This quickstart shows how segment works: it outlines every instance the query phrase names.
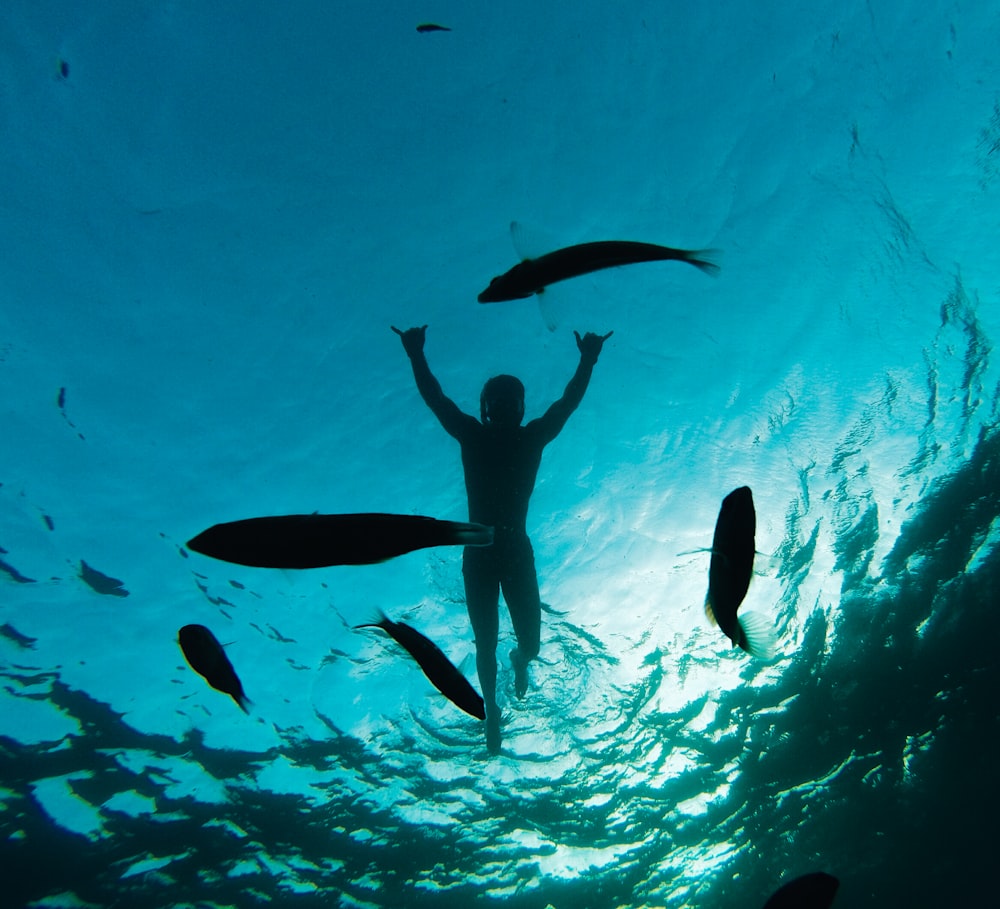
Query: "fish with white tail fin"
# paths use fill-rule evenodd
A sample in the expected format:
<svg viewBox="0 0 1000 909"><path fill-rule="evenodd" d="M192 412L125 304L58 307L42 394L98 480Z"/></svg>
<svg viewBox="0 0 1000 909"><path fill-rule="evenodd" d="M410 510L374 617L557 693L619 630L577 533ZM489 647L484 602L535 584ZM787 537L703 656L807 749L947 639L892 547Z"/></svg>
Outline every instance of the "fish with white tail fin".
<svg viewBox="0 0 1000 909"><path fill-rule="evenodd" d="M752 575L755 552L756 516L751 489L743 485L724 498L716 523L711 552L708 592L705 605L707 617L719 626L733 643L754 656L771 660L775 649L775 639L773 630L764 618L753 613L737 613L747 593Z"/></svg>
<svg viewBox="0 0 1000 909"><path fill-rule="evenodd" d="M465 712L479 720L485 720L484 701L467 680L438 647L428 638L407 624L390 620L384 613L380 613L379 620L355 626L355 628L378 627L385 631L412 656L430 682L453 703Z"/></svg>
<svg viewBox="0 0 1000 909"><path fill-rule="evenodd" d="M208 682L211 687L232 697L239 707L246 713L250 702L244 692L242 684L220 643L206 626L198 624L190 624L182 627L178 634L178 642L189 665Z"/></svg>
<svg viewBox="0 0 1000 909"><path fill-rule="evenodd" d="M766 902L763 909L831 909L839 885L839 879L824 872L813 872L794 879L780 887Z"/></svg>
<svg viewBox="0 0 1000 909"><path fill-rule="evenodd" d="M569 246L539 255L527 255L519 238L524 229L517 221L511 224L512 237L522 257L521 261L506 272L493 278L488 286L478 296L479 303L490 303L529 298L533 295L542 295L550 285L596 271L638 263L670 260L686 262L711 275L718 274L719 267L714 260L716 250L692 250L673 248L645 242L615 240L591 242ZM549 329L554 330L555 324L546 316Z"/></svg>

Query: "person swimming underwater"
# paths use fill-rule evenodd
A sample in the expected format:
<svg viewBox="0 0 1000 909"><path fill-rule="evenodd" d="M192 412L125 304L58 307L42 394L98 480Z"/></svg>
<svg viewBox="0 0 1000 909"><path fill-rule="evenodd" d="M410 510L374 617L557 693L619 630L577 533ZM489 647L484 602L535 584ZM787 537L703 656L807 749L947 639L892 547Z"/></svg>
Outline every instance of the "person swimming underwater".
<svg viewBox="0 0 1000 909"><path fill-rule="evenodd" d="M579 363L563 394L543 415L522 426L525 411L523 383L512 375L497 375L485 382L480 399L480 419L465 413L446 395L430 370L424 352L426 325L401 331L393 325L410 360L419 393L446 431L460 443L469 508L469 521L494 527L493 546L464 548L463 571L467 607L476 645L478 675L485 705L487 746L491 753L499 753L501 740L499 711L496 700L499 595L502 590L518 644L511 654L517 697L524 697L529 684L528 665L539 652L541 603L532 547L526 531L526 517L544 447L557 436L582 399L604 343L613 334L574 333L580 353Z"/></svg>

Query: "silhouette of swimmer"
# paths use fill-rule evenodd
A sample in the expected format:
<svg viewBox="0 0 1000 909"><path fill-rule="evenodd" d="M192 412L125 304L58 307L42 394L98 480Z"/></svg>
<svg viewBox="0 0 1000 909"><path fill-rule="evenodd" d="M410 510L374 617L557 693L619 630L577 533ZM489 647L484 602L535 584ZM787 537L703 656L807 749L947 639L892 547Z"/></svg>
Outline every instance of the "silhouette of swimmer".
<svg viewBox="0 0 1000 909"><path fill-rule="evenodd" d="M527 511L544 447L554 439L581 401L604 343L612 335L575 334L581 360L562 397L550 406L543 416L521 426L524 415L524 387L517 378L503 374L486 381L481 394L481 420L465 413L446 396L430 370L424 352L426 325L402 331L393 326L410 360L419 393L441 424L460 443L469 508L469 521L494 526L494 543L489 547L464 549L463 570L467 607L477 649L477 669L485 705L487 745L492 754L500 751L500 719L496 696L499 595L502 590L518 644L510 654L518 697L523 697L528 688L528 664L539 652L541 603L532 547L526 532Z"/></svg>

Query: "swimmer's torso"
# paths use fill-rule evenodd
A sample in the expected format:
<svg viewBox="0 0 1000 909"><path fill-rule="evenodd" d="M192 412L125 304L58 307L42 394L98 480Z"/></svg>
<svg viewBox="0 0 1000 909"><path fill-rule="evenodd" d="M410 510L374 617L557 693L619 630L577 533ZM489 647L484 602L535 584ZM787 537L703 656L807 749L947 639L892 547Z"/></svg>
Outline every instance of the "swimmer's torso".
<svg viewBox="0 0 1000 909"><path fill-rule="evenodd" d="M532 425L501 429L480 424L461 441L462 456L469 506L469 520L495 527L498 532L524 532L529 502L535 483L544 445L536 432L532 431Z"/></svg>

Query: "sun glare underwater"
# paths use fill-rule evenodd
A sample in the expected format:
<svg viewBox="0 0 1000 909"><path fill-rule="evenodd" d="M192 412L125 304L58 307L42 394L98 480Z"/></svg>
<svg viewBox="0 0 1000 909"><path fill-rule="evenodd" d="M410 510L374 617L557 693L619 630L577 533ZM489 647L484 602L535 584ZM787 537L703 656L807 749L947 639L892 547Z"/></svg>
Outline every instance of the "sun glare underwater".
<svg viewBox="0 0 1000 909"><path fill-rule="evenodd" d="M819 870L839 878L836 908L990 904L1000 727L995 612L1000 574L1000 64L1000 9L987 3L430 3L13 3L0 21L0 390L0 904L13 907L437 907L757 909L786 881ZM380 513L469 521L460 450L418 394L399 331L426 325L426 362L458 409L479 418L482 383L500 373L523 381L526 422L562 396L582 357L576 337L607 336L581 403L543 454L527 519L543 604L540 651L521 699L510 616L501 601L497 691L503 738L497 755L487 749L460 544L414 549L382 563L312 568L249 567L209 558L187 545L210 526L257 516ZM704 614L715 527L724 497L746 485L756 510L753 575L742 606L775 634L770 660L740 650ZM492 278L554 249L612 239L718 252L716 276L680 262L644 262L572 277L522 299L477 303ZM409 653L431 651L380 616L419 630L475 689L461 710L434 687ZM205 682L229 664L246 690L228 695Z"/></svg>

